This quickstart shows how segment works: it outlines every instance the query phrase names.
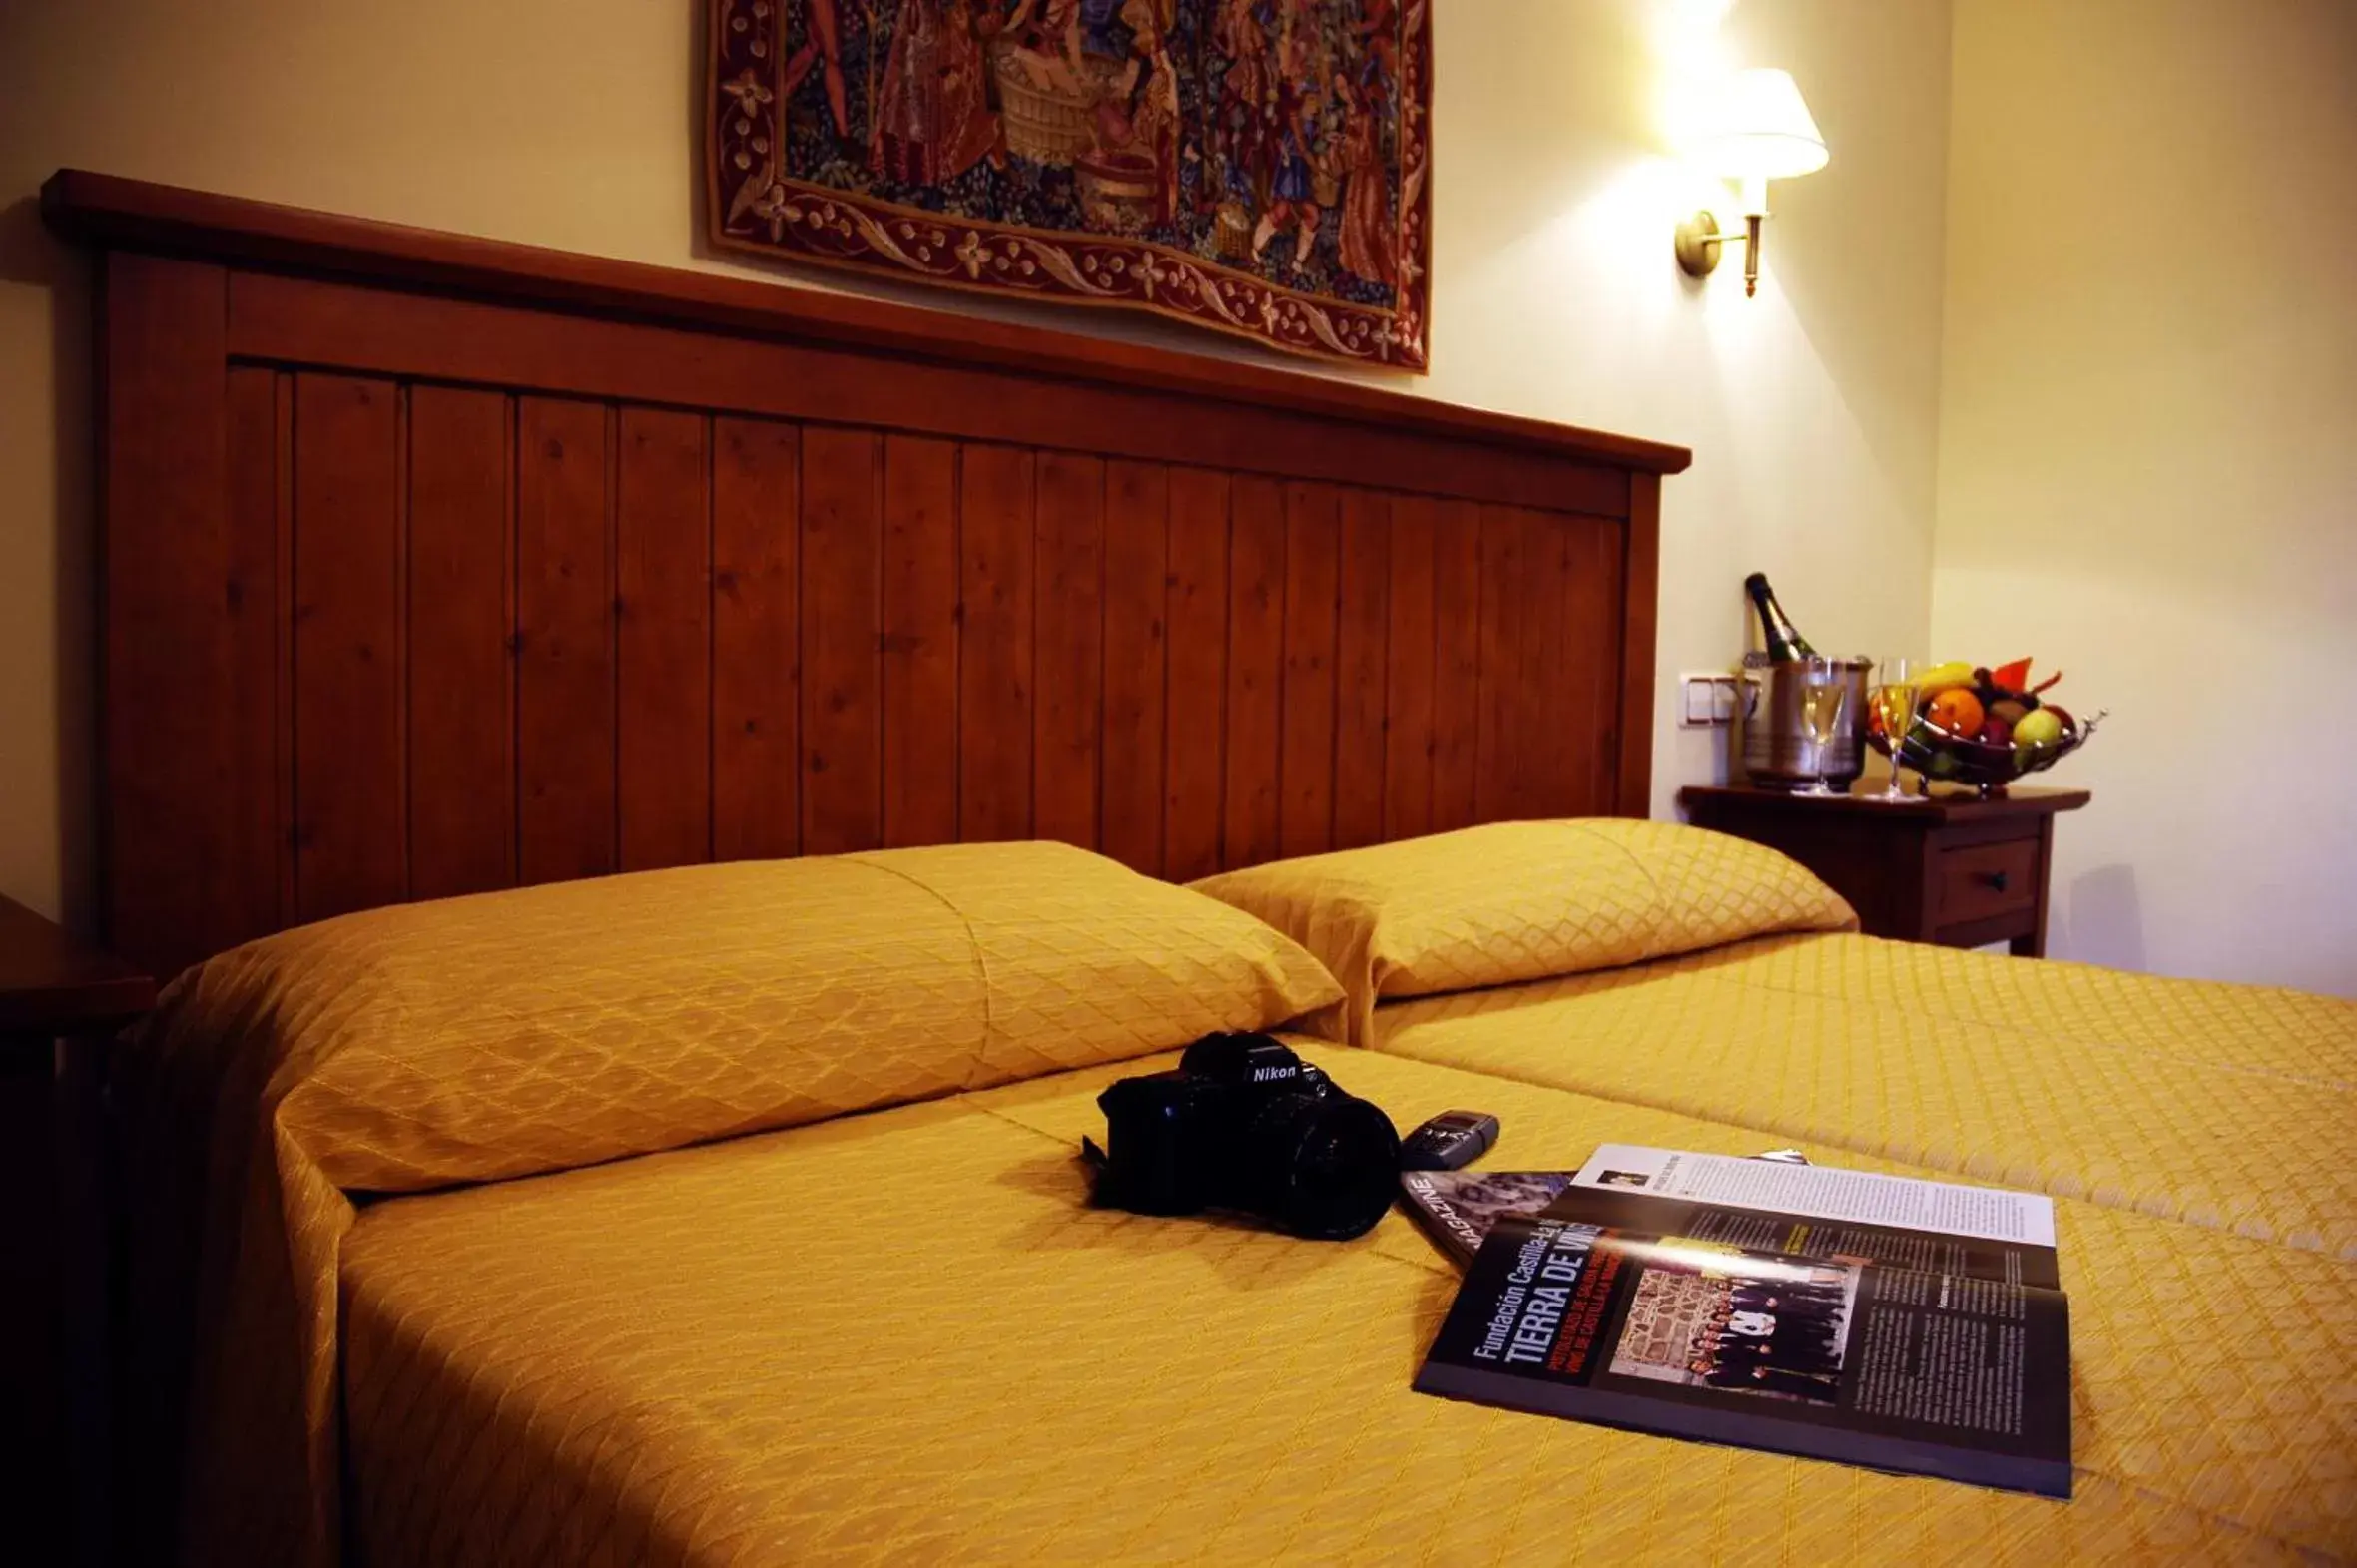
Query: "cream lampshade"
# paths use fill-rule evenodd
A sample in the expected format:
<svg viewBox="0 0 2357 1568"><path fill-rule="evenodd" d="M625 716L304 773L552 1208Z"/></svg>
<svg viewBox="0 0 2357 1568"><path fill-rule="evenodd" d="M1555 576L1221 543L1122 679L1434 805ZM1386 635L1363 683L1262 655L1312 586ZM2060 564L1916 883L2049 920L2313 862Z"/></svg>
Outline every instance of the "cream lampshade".
<svg viewBox="0 0 2357 1568"><path fill-rule="evenodd" d="M1711 173L1741 181L1746 229L1741 233L1719 233L1716 218L1706 209L1678 227L1676 252L1681 265L1691 275L1704 276L1716 266L1722 243L1746 243L1746 295L1756 292L1761 220L1766 216L1766 181L1797 177L1826 167L1830 152L1791 74L1776 68L1754 68L1735 73L1713 99L1689 153L1691 160Z"/></svg>
<svg viewBox="0 0 2357 1568"><path fill-rule="evenodd" d="M1830 157L1823 138L1790 74L1780 68L1741 70L1715 99L1693 153L1696 160L1717 173L1734 178L1783 179L1808 174L1825 167Z"/></svg>

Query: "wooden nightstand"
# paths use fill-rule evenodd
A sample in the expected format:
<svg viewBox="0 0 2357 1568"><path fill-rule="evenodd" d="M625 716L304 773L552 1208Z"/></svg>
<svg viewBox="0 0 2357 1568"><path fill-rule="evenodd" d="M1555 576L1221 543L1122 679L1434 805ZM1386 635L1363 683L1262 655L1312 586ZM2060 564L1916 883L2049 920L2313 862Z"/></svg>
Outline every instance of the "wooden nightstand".
<svg viewBox="0 0 2357 1568"><path fill-rule="evenodd" d="M1727 832L1777 849L1804 864L1851 902L1869 935L1966 947L2006 941L2015 955L2044 956L2055 816L2089 803L2087 790L2014 788L2005 796L1985 800L1973 795L1914 797L1892 804L1862 794L1816 797L1742 786L1688 786L1679 793L1695 825Z"/></svg>
<svg viewBox="0 0 2357 1568"><path fill-rule="evenodd" d="M0 1467L0 1509L24 1562L95 1562L106 1556L106 1210L102 1195L99 1043L153 1007L152 979L7 898L0 898L0 1213L10 1241L0 1259L0 1451L19 1455Z"/></svg>

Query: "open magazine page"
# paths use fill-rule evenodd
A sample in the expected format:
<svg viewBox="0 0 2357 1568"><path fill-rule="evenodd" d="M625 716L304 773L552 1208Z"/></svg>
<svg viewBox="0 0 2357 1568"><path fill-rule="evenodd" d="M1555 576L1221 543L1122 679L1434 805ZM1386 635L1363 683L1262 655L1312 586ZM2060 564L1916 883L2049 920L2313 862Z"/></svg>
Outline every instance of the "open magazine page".
<svg viewBox="0 0 2357 1568"><path fill-rule="evenodd" d="M1491 1225L1503 1214L1550 1214L1659 1235L1675 1234L1752 1250L1831 1260L1868 1261L1930 1273L2060 1289L2051 1200L2038 1195L1841 1170L1606 1144L1577 1172L1408 1171L1401 1179L1404 1207L1460 1268L1470 1263ZM1962 1230L1932 1223L1977 1217L1989 1222Z"/></svg>
<svg viewBox="0 0 2357 1568"><path fill-rule="evenodd" d="M1602 1145L1573 1177L1574 1186L1637 1189L1655 1196L1690 1199L1824 1219L1890 1227L2053 1249L2056 1243L2052 1200L2039 1195L1826 1167L1634 1146Z"/></svg>
<svg viewBox="0 0 2357 1568"><path fill-rule="evenodd" d="M1748 1251L1839 1263L1865 1263L2009 1285L2060 1290L2059 1259L2055 1248L1741 1207L1654 1195L1627 1185L1567 1186L1542 1211L1549 1215L1649 1235L1673 1235ZM1852 1175L1845 1173L1819 1168L1822 1175ZM1997 1193L1998 1198L2028 1196Z"/></svg>
<svg viewBox="0 0 2357 1568"><path fill-rule="evenodd" d="M2066 1304L2059 1293L2003 1281L1963 1279L1843 1260L1812 1259L1680 1236L1661 1237L1552 1214L1500 1217L1490 1229L1416 1384L1421 1391L1634 1428L2067 1497L2070 1485ZM1562 1205L1592 1195L1565 1192Z"/></svg>

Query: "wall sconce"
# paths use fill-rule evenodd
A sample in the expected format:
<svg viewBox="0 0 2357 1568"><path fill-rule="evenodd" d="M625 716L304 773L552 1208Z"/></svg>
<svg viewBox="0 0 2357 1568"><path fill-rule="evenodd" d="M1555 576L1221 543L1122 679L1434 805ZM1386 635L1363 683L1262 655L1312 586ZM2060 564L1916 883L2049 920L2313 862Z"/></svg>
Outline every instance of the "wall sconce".
<svg viewBox="0 0 2357 1568"><path fill-rule="evenodd" d="M1767 180L1798 177L1825 167L1830 154L1792 77L1782 69L1762 68L1737 72L1714 103L1703 132L1691 150L1692 159L1713 174L1741 180L1745 230L1721 233L1714 213L1702 209L1676 228L1675 252L1679 265L1690 276L1703 277L1715 270L1725 242L1746 245L1745 277L1747 298L1756 292Z"/></svg>

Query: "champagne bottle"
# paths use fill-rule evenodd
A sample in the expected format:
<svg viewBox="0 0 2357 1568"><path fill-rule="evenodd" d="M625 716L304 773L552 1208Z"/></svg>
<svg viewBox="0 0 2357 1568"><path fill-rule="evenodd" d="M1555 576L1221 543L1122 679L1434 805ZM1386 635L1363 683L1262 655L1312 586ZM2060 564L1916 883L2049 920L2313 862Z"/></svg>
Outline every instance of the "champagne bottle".
<svg viewBox="0 0 2357 1568"><path fill-rule="evenodd" d="M1755 572L1746 579L1745 586L1758 616L1768 656L1772 662L1784 662L1813 656L1815 651L1782 610L1764 574Z"/></svg>

